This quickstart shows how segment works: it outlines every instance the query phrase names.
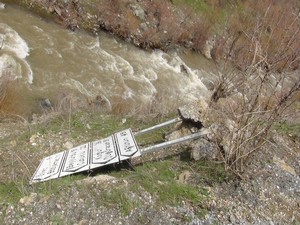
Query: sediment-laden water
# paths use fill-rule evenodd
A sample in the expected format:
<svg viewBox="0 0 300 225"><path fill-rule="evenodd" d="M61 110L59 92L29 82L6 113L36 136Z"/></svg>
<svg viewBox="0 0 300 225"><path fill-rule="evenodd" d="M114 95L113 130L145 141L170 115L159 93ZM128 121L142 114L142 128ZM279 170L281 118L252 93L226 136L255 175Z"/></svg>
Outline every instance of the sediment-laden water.
<svg viewBox="0 0 300 225"><path fill-rule="evenodd" d="M64 104L64 98L72 102L73 107L90 107L115 113L134 113L163 112L173 110L177 107L195 99L208 96L209 92L205 85L215 78L211 72L209 62L199 55L189 52L184 53L177 51L166 53L159 51L148 52L137 48L123 41L118 40L110 35L101 32L98 36L93 36L81 31L71 32L51 22L45 20L13 6L9 5L0 10L0 74L1 80L13 80L15 91L15 107L17 113L29 114L38 110L43 105L48 107L44 100L50 101L53 108L58 108Z"/></svg>

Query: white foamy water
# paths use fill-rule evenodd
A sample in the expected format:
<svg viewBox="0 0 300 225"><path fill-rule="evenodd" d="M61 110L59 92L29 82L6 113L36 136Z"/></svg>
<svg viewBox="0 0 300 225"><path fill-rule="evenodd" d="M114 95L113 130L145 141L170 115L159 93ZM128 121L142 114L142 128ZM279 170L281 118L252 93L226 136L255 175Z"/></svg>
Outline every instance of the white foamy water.
<svg viewBox="0 0 300 225"><path fill-rule="evenodd" d="M2 50L10 52L14 54L19 58L22 59L27 58L25 57L29 55L29 47L28 47L26 42L21 38L17 32L7 25L3 23L0 23L0 45Z"/></svg>
<svg viewBox="0 0 300 225"><path fill-rule="evenodd" d="M3 10L5 8L5 4L1 2L0 3L0 10Z"/></svg>
<svg viewBox="0 0 300 225"><path fill-rule="evenodd" d="M13 80L22 78L25 73L26 75L28 83L32 83L33 79L33 74L30 66L25 58L29 55L30 50L25 40L12 28L6 24L0 22L0 47L2 54L0 57L0 77L4 75L8 78Z"/></svg>
<svg viewBox="0 0 300 225"><path fill-rule="evenodd" d="M16 61L13 57L7 54L2 54L0 57L0 77L5 76L6 76L6 78L14 80L21 77L21 67Z"/></svg>

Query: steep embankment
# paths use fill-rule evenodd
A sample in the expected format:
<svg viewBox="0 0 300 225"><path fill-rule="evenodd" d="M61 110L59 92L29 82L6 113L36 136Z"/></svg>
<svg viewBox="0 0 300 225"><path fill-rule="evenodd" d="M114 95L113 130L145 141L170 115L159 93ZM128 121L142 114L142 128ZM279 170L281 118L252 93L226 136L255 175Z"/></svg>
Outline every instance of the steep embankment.
<svg viewBox="0 0 300 225"><path fill-rule="evenodd" d="M252 93L258 93L255 84L257 80L261 81L260 89L265 87L268 92L271 83L265 83L269 70L277 70L286 65L277 62L284 62L298 43L293 41L277 46L284 46L291 50L275 56L282 61L269 57L275 48L270 48L270 52L262 50L265 36L252 36L255 41L249 43L256 51L250 65L250 72L237 75L245 75L229 81L244 81L250 76L249 86L239 83L241 94L231 95L220 85L218 93L213 100L217 102L215 111L211 109L208 114L214 116L207 124L215 123L212 129L221 130L219 144L220 156L229 157L221 162L227 165L203 160L197 161L190 160L190 146L171 149L150 155L133 161L133 171L127 164L96 171L92 174L83 174L30 186L28 182L39 162L45 156L89 141L103 138L122 128L140 129L165 120L158 115L144 119L114 117L88 113L73 113L35 118L32 122L22 121L2 121L0 132L0 163L1 167L0 180L0 222L4 224L158 224L279 224L298 224L300 220L300 181L299 126L286 123L277 124L276 129L266 130L265 124L269 125L269 111L278 113L276 106L282 106L272 99ZM113 32L126 39L130 37L127 31L123 3L111 5L107 8L100 9L88 4L79 6L79 1L41 1L32 1L31 8L48 16L51 11L53 17L69 28L86 27L96 32L101 27ZM265 145L251 155L251 163L243 164L243 157L239 158L244 170L241 180L224 169L234 164L237 158L230 158L230 150L250 154L256 140L265 140ZM157 47L156 43L162 43L166 46L170 46L170 39L159 38L149 31L150 42L137 42L136 45ZM169 17L162 17L161 11L148 12L146 17L153 15L154 27L165 38L170 32L166 29L157 29L157 18L161 18L160 23ZM137 141L141 146L162 140L162 136L170 130L165 130ZM234 59L243 43L231 38L230 56ZM131 6L128 16L134 21L146 11ZM112 21L117 21L117 27L107 22L97 12L102 9ZM266 32L274 34L274 27L262 26ZM295 104L290 112L299 113L299 105ZM296 60L291 60L288 64L292 69ZM247 57L242 57L240 62L244 62L246 68ZM262 131L270 131L270 137L265 136ZM142 1L141 5L148 4L152 1ZM28 1L19 1L19 3L28 5ZM90 11L80 12L90 6ZM260 117L255 117L262 112L266 112ZM150 29L146 21L145 30ZM253 92L241 92L248 89ZM267 108L275 105L275 109ZM235 149L236 143L241 144ZM224 79L222 84L229 80ZM130 40L135 43L135 38Z"/></svg>

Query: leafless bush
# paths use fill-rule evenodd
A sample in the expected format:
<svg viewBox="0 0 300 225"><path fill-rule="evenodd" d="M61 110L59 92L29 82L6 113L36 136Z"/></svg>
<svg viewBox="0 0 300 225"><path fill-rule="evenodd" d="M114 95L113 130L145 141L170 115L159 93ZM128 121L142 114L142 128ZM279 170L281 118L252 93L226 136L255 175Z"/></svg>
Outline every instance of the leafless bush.
<svg viewBox="0 0 300 225"><path fill-rule="evenodd" d="M245 70L252 62L256 63L260 62L269 63L262 66L269 69L272 64L272 70L282 71L288 69L296 69L299 65L300 37L299 16L295 6L295 1L276 1L268 0L259 2L247 1L243 4L243 10L237 11L230 16L225 24L227 28L218 36L216 45L213 53L214 59L223 59L229 57L240 69ZM263 51L263 55L264 59L257 57L256 51Z"/></svg>
<svg viewBox="0 0 300 225"><path fill-rule="evenodd" d="M96 8L97 6L97 12L100 19L100 27L103 29L113 33L124 39L127 39L130 35L132 33L137 29L139 24L137 18L133 16L132 12L130 10L128 4L130 3L127 1L122 1L118 0L110 1L102 0L97 3Z"/></svg>
<svg viewBox="0 0 300 225"><path fill-rule="evenodd" d="M133 7L135 3L128 1L122 1L118 0L114 1L106 1L102 0L97 3L97 7L100 26L103 29L113 33L126 40L130 40L136 45L143 48L148 49L156 48L166 50L173 47L178 44L193 48L198 51L202 49L205 42L209 36L209 28L211 24L208 21L205 16L198 16L193 9L187 6L180 8L175 7L170 1L158 0L139 2L138 4L145 13L145 19L138 18L134 13Z"/></svg>
<svg viewBox="0 0 300 225"><path fill-rule="evenodd" d="M225 163L227 169L233 170L238 174L243 172L245 164L253 153L261 149L266 142L271 130L272 126L280 121L284 115L285 110L291 105L299 93L300 87L300 77L295 70L293 74L288 72L295 68L295 62L299 63L300 52L296 42L296 37L299 37L299 27L291 30L291 26L300 22L298 15L293 15L290 26L286 26L285 33L275 31L281 27L272 27L266 39L266 22L269 18L270 8L267 8L262 17L256 20L251 29L243 30L240 38L246 43L247 51L237 40L231 39L231 46L222 66L219 64L219 81L212 96L211 107L209 114L212 120L217 120L221 126L217 126L213 127L215 140L219 147L221 160ZM230 59L233 53L236 61L239 65L239 69L233 68ZM285 18L281 17L277 19L277 24L281 22ZM278 46L272 46L273 40Z"/></svg>

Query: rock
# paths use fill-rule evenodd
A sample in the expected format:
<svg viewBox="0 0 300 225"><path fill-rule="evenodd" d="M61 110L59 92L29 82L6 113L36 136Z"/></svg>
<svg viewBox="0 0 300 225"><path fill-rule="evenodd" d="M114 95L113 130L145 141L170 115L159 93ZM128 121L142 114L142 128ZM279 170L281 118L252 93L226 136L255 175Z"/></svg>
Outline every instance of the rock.
<svg viewBox="0 0 300 225"><path fill-rule="evenodd" d="M38 132L37 134L33 134L30 138L29 140L30 144L34 146L38 144L36 143L38 143L40 138L40 134Z"/></svg>
<svg viewBox="0 0 300 225"><path fill-rule="evenodd" d="M79 181L77 181L77 183L82 184L89 184L87 185L98 183L102 183L115 182L117 179L115 177L107 175L97 175L99 176L89 177Z"/></svg>
<svg viewBox="0 0 300 225"><path fill-rule="evenodd" d="M238 132L244 132L243 134L246 139L249 138L251 133L242 130L237 128L235 121L225 117L213 117L215 116L211 117L216 119L210 121L218 121L218 123L214 123L208 128L212 132L207 136L209 140L214 140L218 145L222 147L223 154L231 154L231 149L233 145L232 140L234 140L240 136L241 134Z"/></svg>
<svg viewBox="0 0 300 225"><path fill-rule="evenodd" d="M56 204L56 208L60 210L62 209L61 205L57 203Z"/></svg>
<svg viewBox="0 0 300 225"><path fill-rule="evenodd" d="M74 145L73 144L71 141L67 141L67 142L63 144L63 147L66 149L72 149Z"/></svg>
<svg viewBox="0 0 300 225"><path fill-rule="evenodd" d="M194 141L191 145L192 150L191 153L191 158L197 161L202 159L213 160L216 158L218 151L217 147L214 143L202 138L199 139Z"/></svg>
<svg viewBox="0 0 300 225"><path fill-rule="evenodd" d="M235 216L232 214L229 216L229 222L231 222L233 224L237 223L236 222Z"/></svg>
<svg viewBox="0 0 300 225"><path fill-rule="evenodd" d="M52 105L49 99L47 98L45 99L41 99L40 101L40 105L42 109L44 109L48 110L53 109Z"/></svg>
<svg viewBox="0 0 300 225"><path fill-rule="evenodd" d="M26 196L20 199L19 203L25 206L29 206L33 204L34 201L36 201L38 195L36 194L38 193L32 193L28 196Z"/></svg>
<svg viewBox="0 0 300 225"><path fill-rule="evenodd" d="M88 225L89 223L90 222L86 219L82 219L84 220L79 221L78 225Z"/></svg>
<svg viewBox="0 0 300 225"><path fill-rule="evenodd" d="M283 170L295 176L297 176L297 175L294 168L293 168L289 165L283 160L280 159L276 157L273 157L273 160L276 165L277 165Z"/></svg>
<svg viewBox="0 0 300 225"><path fill-rule="evenodd" d="M203 53L206 58L211 59L212 59L211 53L214 47L215 43L215 37L211 37L213 38L208 39L205 44L203 49Z"/></svg>
<svg viewBox="0 0 300 225"><path fill-rule="evenodd" d="M183 64L181 64L180 67L181 72L187 75L189 75L189 72L187 66L186 66Z"/></svg>
<svg viewBox="0 0 300 225"><path fill-rule="evenodd" d="M206 118L205 113L208 107L208 105L204 99L200 99L198 100L193 102L193 103L183 106L178 109L179 114L183 121L175 126L174 130L165 136L165 139L168 141L176 139L199 131L199 129L203 128L202 120Z"/></svg>
<svg viewBox="0 0 300 225"><path fill-rule="evenodd" d="M188 179L191 177L192 173L189 171L186 170L184 171L179 175L178 182L183 184L187 183Z"/></svg>
<svg viewBox="0 0 300 225"><path fill-rule="evenodd" d="M0 2L0 10L4 9L5 8L5 4Z"/></svg>
<svg viewBox="0 0 300 225"><path fill-rule="evenodd" d="M8 206L5 213L6 215L13 214L15 210L14 211L14 206Z"/></svg>
<svg viewBox="0 0 300 225"><path fill-rule="evenodd" d="M146 13L142 7L140 5L136 4L132 4L130 7L133 12L134 15L140 19L140 20L145 21L146 17Z"/></svg>
<svg viewBox="0 0 300 225"><path fill-rule="evenodd" d="M12 140L10 143L12 147L16 147L17 145L17 144L16 140Z"/></svg>
<svg viewBox="0 0 300 225"><path fill-rule="evenodd" d="M147 24L143 22L143 23L140 24L140 29L141 27L142 31L147 31L148 29L148 25Z"/></svg>
<svg viewBox="0 0 300 225"><path fill-rule="evenodd" d="M178 110L179 114L183 120L187 121L191 121L197 124L201 123L202 119L203 121L204 114L206 111L208 107L208 105L204 99L200 99L196 101L195 101L190 104L181 107L180 106Z"/></svg>
<svg viewBox="0 0 300 225"><path fill-rule="evenodd" d="M237 125L236 125L235 121L228 118L225 120L225 125L227 129L231 132L235 132L236 130Z"/></svg>

